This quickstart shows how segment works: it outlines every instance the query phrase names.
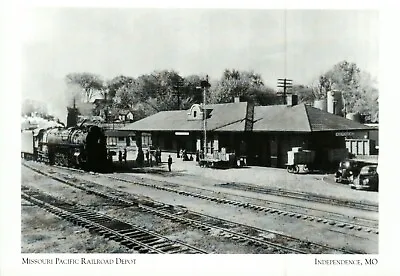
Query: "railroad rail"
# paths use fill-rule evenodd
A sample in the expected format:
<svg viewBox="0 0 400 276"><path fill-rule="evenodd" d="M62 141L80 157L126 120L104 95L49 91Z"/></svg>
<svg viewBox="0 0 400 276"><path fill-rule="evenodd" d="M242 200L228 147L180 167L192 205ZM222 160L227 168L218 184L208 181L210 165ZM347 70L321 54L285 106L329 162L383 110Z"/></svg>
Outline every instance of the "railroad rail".
<svg viewBox="0 0 400 276"><path fill-rule="evenodd" d="M236 206L251 210L268 214L291 217L291 218L300 220L329 225L335 227L356 231L364 231L373 234L379 234L378 228L370 224L377 224L373 221L365 220L364 224L360 223L345 221L337 219L328 219L323 217L315 216L298 212L288 211L277 208L268 207L241 201L221 198L213 196L199 194L199 193L190 192L154 184L142 183L114 176L105 175L103 176L110 179L154 189L165 191L182 195L214 202L216 203ZM23 162L23 165L39 173L43 173L41 171ZM80 174L84 171L72 169ZM69 168L60 167L61 169L70 170ZM60 182L68 181L58 178ZM53 176L49 175L47 176L51 177Z"/></svg>
<svg viewBox="0 0 400 276"><path fill-rule="evenodd" d="M334 205L348 207L361 210L378 212L378 206L374 204L357 202L353 201L329 197L313 194L303 192L291 191L273 188L267 187L262 187L254 185L241 183L229 182L230 183L217 184L216 186L246 191L248 191L266 194L303 200L329 204Z"/></svg>
<svg viewBox="0 0 400 276"><path fill-rule="evenodd" d="M251 191L264 194L275 195L277 196L303 200L310 202L323 203L332 205L345 207L367 211L379 212L379 206L376 204L363 202L359 202L337 198L324 196L315 194L297 191L291 191L278 188L264 187L259 186L250 184L243 183L227 182L229 183L216 184L215 186L234 189L239 190L247 191ZM86 172L82 170L58 166L54 166L63 169L70 170L82 173ZM137 184L141 184L133 181L130 183ZM113 178L108 175L103 175L106 177Z"/></svg>
<svg viewBox="0 0 400 276"><path fill-rule="evenodd" d="M341 228L345 228L351 230L360 231L364 230L366 232L375 234L379 234L379 230L366 220L366 224L356 223L341 220L337 219L329 219L321 217L306 214L298 212L288 211L277 208L268 207L256 204L234 200L226 199L213 196L199 194L199 193L190 192L172 188L153 184L141 183L114 176L105 176L111 179L155 189L160 190L176 193L182 195L201 199L217 203L238 206L243 208L265 213L291 217L291 218L319 223L327 224L331 226L335 226Z"/></svg>
<svg viewBox="0 0 400 276"><path fill-rule="evenodd" d="M324 253L362 254L365 252L357 252L341 248L340 249L321 244L311 242L306 240L302 240L270 230L266 230L229 221L188 210L185 208L178 208L174 206L156 201L147 199L141 199L134 195L124 192L87 180L83 180L78 184L72 181L66 180L36 169L32 168L36 172L52 178L58 181L91 194L94 194L103 198L130 206L135 206L145 212L153 214L169 220L191 226L204 231L219 231L219 236L224 237L240 242L262 246L269 249L273 253L319 254ZM270 241L271 236L280 243ZM292 247L302 248L302 250L295 249Z"/></svg>
<svg viewBox="0 0 400 276"><path fill-rule="evenodd" d="M131 224L122 221L103 214L98 213L77 204L52 196L37 189L33 189L23 185L21 188L21 198L46 210L62 218L100 234L109 239L115 240L123 245L135 250L141 253L158 254L203 254L208 252L203 250L179 241L174 241L166 238L156 233L147 230L141 227Z"/></svg>

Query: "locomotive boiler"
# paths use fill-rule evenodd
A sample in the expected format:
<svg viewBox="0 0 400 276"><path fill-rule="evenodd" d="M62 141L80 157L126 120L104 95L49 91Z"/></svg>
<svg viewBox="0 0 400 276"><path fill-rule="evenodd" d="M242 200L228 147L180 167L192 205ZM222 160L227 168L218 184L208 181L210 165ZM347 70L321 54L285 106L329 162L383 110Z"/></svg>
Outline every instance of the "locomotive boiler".
<svg viewBox="0 0 400 276"><path fill-rule="evenodd" d="M52 128L45 130L43 129L34 134L32 144L34 156L38 161L42 161L57 165L95 171L104 171L107 166L107 155L106 138L103 129L94 125L89 126L85 126L65 128Z"/></svg>

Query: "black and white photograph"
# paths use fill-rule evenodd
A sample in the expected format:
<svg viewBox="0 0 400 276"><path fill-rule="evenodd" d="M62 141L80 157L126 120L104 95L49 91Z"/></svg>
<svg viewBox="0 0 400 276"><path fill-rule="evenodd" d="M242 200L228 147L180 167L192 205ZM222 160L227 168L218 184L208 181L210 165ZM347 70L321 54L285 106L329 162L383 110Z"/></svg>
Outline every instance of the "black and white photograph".
<svg viewBox="0 0 400 276"><path fill-rule="evenodd" d="M380 252L380 119L380 44L379 37L380 11L376 9L277 9L183 8L32 6L23 9L24 22L21 35L20 168L20 251L22 264L103 265L135 265L142 254L287 255L313 255L312 264L316 266L343 265L364 267L377 265Z"/></svg>

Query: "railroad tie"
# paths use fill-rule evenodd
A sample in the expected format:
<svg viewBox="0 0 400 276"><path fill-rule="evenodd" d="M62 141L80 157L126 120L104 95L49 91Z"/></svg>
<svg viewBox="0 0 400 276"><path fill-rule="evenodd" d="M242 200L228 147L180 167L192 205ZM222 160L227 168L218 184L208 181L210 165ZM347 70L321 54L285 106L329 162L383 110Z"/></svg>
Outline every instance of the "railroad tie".
<svg viewBox="0 0 400 276"><path fill-rule="evenodd" d="M152 246L160 244L165 242L165 240L158 238L158 239L149 243L147 243L147 245Z"/></svg>
<svg viewBox="0 0 400 276"><path fill-rule="evenodd" d="M140 232L136 234L130 234L125 236L127 236L133 239L139 239L148 235L147 233L140 233Z"/></svg>
<svg viewBox="0 0 400 276"><path fill-rule="evenodd" d="M141 243L145 243L147 244L148 242L152 242L157 241L160 239L157 237L149 237L147 238L139 241L143 242Z"/></svg>
<svg viewBox="0 0 400 276"><path fill-rule="evenodd" d="M173 254L179 254L177 253L181 254L183 253L188 254L192 254L191 250L188 248L179 248L176 250L168 253Z"/></svg>

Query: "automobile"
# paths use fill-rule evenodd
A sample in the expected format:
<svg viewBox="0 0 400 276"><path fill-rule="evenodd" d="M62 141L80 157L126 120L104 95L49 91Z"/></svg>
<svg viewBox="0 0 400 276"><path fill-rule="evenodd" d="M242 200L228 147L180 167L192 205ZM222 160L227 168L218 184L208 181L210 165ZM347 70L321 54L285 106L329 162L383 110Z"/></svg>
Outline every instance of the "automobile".
<svg viewBox="0 0 400 276"><path fill-rule="evenodd" d="M359 175L355 178L353 182L349 184L352 189L361 189L378 191L379 181L379 176L377 170L377 165L369 165L361 168Z"/></svg>
<svg viewBox="0 0 400 276"><path fill-rule="evenodd" d="M352 183L359 173L361 169L361 168L364 164L358 161L353 160L349 159L345 159L347 160L344 160L339 163L339 167L336 173L335 174L335 182L340 183Z"/></svg>

